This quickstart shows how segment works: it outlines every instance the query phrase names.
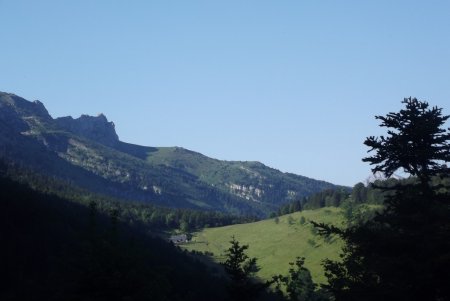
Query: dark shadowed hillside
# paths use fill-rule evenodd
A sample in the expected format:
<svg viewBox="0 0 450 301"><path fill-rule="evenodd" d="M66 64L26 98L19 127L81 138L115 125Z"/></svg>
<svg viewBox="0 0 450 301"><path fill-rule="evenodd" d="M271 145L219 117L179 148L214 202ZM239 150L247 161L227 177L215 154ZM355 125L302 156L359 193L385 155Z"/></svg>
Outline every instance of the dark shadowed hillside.
<svg viewBox="0 0 450 301"><path fill-rule="evenodd" d="M2 195L0 206L0 235L2 246L0 253L1 273L8 276L0 283L0 300L224 300L226 296L224 289L224 280L213 276L205 266L161 239L147 236L137 228L123 224L117 217L117 211L112 210L109 215L101 214L93 204L90 208L54 196L36 192L24 185L12 181L0 175L0 188Z"/></svg>

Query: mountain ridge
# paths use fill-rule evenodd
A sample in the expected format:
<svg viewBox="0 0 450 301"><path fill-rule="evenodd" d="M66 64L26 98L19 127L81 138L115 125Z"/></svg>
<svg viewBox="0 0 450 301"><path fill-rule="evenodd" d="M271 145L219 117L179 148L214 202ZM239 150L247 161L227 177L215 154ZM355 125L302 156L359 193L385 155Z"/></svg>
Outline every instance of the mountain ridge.
<svg viewBox="0 0 450 301"><path fill-rule="evenodd" d="M174 207L195 208L241 214L267 215L281 204L329 188L347 189L344 187L294 174L282 172L255 161L227 161L210 158L200 153L179 147L154 147L137 145L120 141L115 129L115 124L102 114L96 116L82 115L76 119L71 116L52 118L42 102L38 101L31 102L11 93L0 92L0 156L37 169L44 173L67 179L82 187L91 186L99 192L123 198L136 200Z"/></svg>

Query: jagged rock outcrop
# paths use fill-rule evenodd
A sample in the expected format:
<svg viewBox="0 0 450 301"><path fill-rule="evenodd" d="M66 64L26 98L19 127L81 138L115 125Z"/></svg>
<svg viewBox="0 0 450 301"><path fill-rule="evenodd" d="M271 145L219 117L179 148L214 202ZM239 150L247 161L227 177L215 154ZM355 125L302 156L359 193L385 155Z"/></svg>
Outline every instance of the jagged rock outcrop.
<svg viewBox="0 0 450 301"><path fill-rule="evenodd" d="M115 131L115 127L114 123L108 121L105 115L101 114L95 117L94 116L82 115L78 119L73 119L71 116L63 117L55 119L58 126L66 130L75 134L97 142L107 146L113 147L117 144L119 140L118 136Z"/></svg>
<svg viewBox="0 0 450 301"><path fill-rule="evenodd" d="M40 118L44 120L51 120L52 118L43 104L43 103L38 100L31 102L24 99L14 94L8 93L0 92L0 108L2 108L2 112L4 110L10 110L10 112L14 111L18 115L26 117L30 117L32 116Z"/></svg>
<svg viewBox="0 0 450 301"><path fill-rule="evenodd" d="M119 138L115 131L114 123L108 121L105 115L101 114L95 117L93 116L83 115L75 119L70 116L53 119L48 112L43 103L38 100L31 102L11 93L0 92L0 121L4 126L4 130L28 134L33 134L40 129L52 129L65 130L69 132L107 146L113 147L117 145ZM47 139L40 137L43 142L47 144ZM50 147L55 147L54 143L49 143Z"/></svg>

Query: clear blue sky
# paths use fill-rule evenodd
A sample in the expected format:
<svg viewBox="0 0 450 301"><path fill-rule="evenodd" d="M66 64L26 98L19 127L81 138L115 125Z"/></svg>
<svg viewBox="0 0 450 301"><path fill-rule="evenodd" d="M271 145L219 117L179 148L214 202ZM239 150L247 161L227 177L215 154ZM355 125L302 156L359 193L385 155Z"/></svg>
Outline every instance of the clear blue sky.
<svg viewBox="0 0 450 301"><path fill-rule="evenodd" d="M414 96L444 108L444 113L450 114L450 1L299 1L212 1L169 1L92 1L0 0L0 91L11 92L31 100L38 99L44 103L53 117L103 113L116 124L118 134L122 141L153 146L182 146L218 159L233 160L257 160L275 168L339 184L352 185L370 176L370 167L360 159L366 155L366 148L362 143L366 136L383 133L372 116L398 110L403 97Z"/></svg>

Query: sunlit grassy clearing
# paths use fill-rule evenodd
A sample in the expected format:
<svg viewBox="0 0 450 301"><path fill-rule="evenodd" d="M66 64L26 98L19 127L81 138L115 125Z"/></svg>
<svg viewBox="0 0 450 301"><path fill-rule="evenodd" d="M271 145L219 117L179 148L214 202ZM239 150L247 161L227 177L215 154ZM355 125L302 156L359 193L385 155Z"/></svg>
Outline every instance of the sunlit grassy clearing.
<svg viewBox="0 0 450 301"><path fill-rule="evenodd" d="M289 268L289 262L294 261L297 256L306 257L306 267L310 270L315 281L324 283L325 279L321 263L326 258L337 259L342 245L338 240L332 239L331 243L325 242L323 238L315 234L312 226L308 221L312 221L331 223L335 225L341 225L343 219L339 208L324 208L316 210L307 210L279 217L278 224L274 219L270 219L252 223L205 229L194 234L192 242L183 246L188 250L204 251L213 252L215 261L223 261L224 253L229 246L230 239L234 235L241 244L249 244L248 255L258 259L258 263L261 269L256 275L265 280L269 279L276 274L286 274ZM300 220L303 215L306 221L301 225Z"/></svg>

